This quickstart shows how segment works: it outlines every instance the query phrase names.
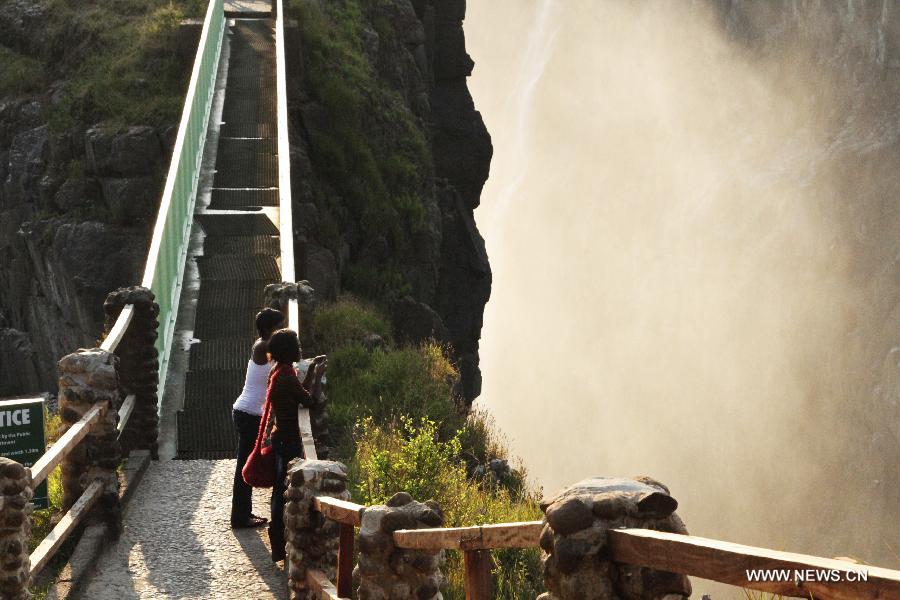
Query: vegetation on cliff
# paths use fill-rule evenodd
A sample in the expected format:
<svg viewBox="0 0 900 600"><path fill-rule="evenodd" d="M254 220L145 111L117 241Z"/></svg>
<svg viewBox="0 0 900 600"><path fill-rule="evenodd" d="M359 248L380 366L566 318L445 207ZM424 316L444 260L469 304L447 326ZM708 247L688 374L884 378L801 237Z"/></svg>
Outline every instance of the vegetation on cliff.
<svg viewBox="0 0 900 600"><path fill-rule="evenodd" d="M313 319L311 335L317 351L330 354L328 381L330 425L337 459L346 462L351 468L351 490L355 501L367 505L385 503L395 492L406 491L418 500L436 499L445 511L447 527L541 519L537 494L527 486L524 469L506 469L507 451L488 418L480 413L467 414L456 392L458 373L439 344L428 342L418 345L398 345L390 340L387 320L373 307L351 297L341 297L337 302L320 308ZM542 591L539 557L537 548L530 550L502 550L494 552L495 598L533 598ZM445 598L464 598L462 554L448 551L445 569L449 584ZM505 466L495 471L488 467L492 460Z"/></svg>
<svg viewBox="0 0 900 600"><path fill-rule="evenodd" d="M308 0L296 0L290 4L301 30L305 87L323 112L320 118L329 124L328 128L309 128L310 159L325 184L316 191L315 202L323 226L318 237L332 252L341 253L343 240L363 237L382 245L381 252L358 252L343 274L342 283L348 291L375 298L403 295L412 292L408 277L410 258L425 227L425 207L423 203L433 173L431 153L423 124L410 110L400 92L379 74L366 52L366 13L378 10L379 1L348 0L323 4ZM390 31L390 25L381 19L385 31Z"/></svg>
<svg viewBox="0 0 900 600"><path fill-rule="evenodd" d="M184 17L200 15L205 5L201 0L127 0L123 1L95 0L84 2L68 0L52 0L28 6L22 17L10 9L9 20L21 23L20 27L10 27L0 43L0 97L46 92L50 97L45 118L57 131L96 123L157 125L176 121L181 110L189 65L177 52L179 26Z"/></svg>
<svg viewBox="0 0 900 600"><path fill-rule="evenodd" d="M489 289L489 268L468 207L460 207L454 185L466 186L468 181L439 160L441 133L434 110L436 99L443 102L443 118L467 125L469 117L481 125L452 133L467 155L475 155L488 136L466 97L467 56L462 47L436 49L436 35L427 13L435 16L448 33L462 32L457 3L401 2L394 0L292 0L288 7L300 28L302 67L298 113L303 126L299 171L311 175L294 197L305 203L299 212L314 224L302 232L308 256L335 256L336 273L332 278L320 276L320 261L300 260L300 272L327 299L339 288L345 295L318 310L307 335L316 353L329 353L329 422L335 457L351 465L353 498L364 504L383 503L397 491L408 491L418 500L435 499L442 503L450 526L535 519L539 516L535 493L526 486L524 471L509 469L505 449L483 415L467 414L468 404L477 392L477 342L482 308ZM495 598L534 598L541 589L537 549L495 552ZM452 551L447 559L448 598L464 598L462 556ZM458 105L446 102L445 87L463 102ZM477 173L471 187L480 187Z"/></svg>
<svg viewBox="0 0 900 600"><path fill-rule="evenodd" d="M460 396L468 405L481 390L477 351L484 305L490 292L490 269L473 214L490 162L490 139L465 85L471 62L461 41L464 3L454 1L346 0L289 0L288 11L299 27L299 69L293 114L297 127L293 155L295 214L298 221L298 274L312 284L322 298L332 299L346 291L382 307L397 341L415 345L431 338L449 346L453 362L460 372Z"/></svg>
<svg viewBox="0 0 900 600"><path fill-rule="evenodd" d="M156 213L196 45L197 26L181 26L183 17L200 16L208 2L201 0L0 0L0 314L0 395L56 390L55 365L60 356L92 342L101 328L103 299L110 290L137 282L147 251L150 228Z"/></svg>

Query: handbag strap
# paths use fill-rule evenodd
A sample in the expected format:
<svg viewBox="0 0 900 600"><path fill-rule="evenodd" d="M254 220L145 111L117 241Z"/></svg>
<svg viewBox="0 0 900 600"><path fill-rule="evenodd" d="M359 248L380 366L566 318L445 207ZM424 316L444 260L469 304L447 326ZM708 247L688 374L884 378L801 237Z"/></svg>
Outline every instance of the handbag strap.
<svg viewBox="0 0 900 600"><path fill-rule="evenodd" d="M263 441L266 437L267 430L270 424L271 408L271 403L270 398L273 386L277 377L286 371L294 371L293 366L277 363L270 372L263 412L254 448L258 451L262 445Z"/></svg>
<svg viewBox="0 0 900 600"><path fill-rule="evenodd" d="M262 415L256 441L255 439L254 450L258 452L265 437L265 433L270 416L271 406L267 395L264 405L263 415Z"/></svg>

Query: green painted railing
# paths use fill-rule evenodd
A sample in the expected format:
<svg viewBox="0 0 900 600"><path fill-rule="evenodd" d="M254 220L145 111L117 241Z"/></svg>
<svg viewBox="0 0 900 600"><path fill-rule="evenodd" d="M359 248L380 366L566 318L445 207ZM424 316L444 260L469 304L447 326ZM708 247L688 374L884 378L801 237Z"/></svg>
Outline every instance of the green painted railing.
<svg viewBox="0 0 900 600"><path fill-rule="evenodd" d="M152 290L160 307L158 338L155 344L159 354L159 383L161 391L164 386L181 288L181 284L190 232L199 176L225 26L223 0L211 0L205 18L167 178L153 234L141 285ZM119 319L126 318L126 310Z"/></svg>

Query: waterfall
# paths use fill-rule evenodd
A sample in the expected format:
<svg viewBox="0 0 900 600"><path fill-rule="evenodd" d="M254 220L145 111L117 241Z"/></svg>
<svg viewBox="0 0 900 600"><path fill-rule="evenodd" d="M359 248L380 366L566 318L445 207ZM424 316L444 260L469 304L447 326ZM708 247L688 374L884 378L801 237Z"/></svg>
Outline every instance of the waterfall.
<svg viewBox="0 0 900 600"><path fill-rule="evenodd" d="M900 231L898 157L895 95L890 94L900 75L861 61L885 30L882 14L820 4L766 9L755 2L705 3L521 0L477 0L467 5L467 47L477 65L469 85L495 142L492 170L477 216L492 263L495 278L480 345L485 385L478 405L490 411L536 482L548 492L587 476L647 474L669 484L692 534L823 555L855 555L877 564L896 565L900 514L900 369L892 349L900 346L900 287L896 244Z"/></svg>
<svg viewBox="0 0 900 600"><path fill-rule="evenodd" d="M502 234L502 221L522 183L530 165L529 156L526 150L529 146L530 140L529 132L530 126L529 119L533 114L533 102L545 68L554 51L555 41L559 28L551 28L556 9L556 0L541 0L527 36L528 42L523 56L519 59L518 74L504 102L504 113L513 115L509 123L503 122L512 129L509 147L513 150L509 164L513 165L514 172L504 174L501 191L495 202L488 208L491 212L492 226Z"/></svg>

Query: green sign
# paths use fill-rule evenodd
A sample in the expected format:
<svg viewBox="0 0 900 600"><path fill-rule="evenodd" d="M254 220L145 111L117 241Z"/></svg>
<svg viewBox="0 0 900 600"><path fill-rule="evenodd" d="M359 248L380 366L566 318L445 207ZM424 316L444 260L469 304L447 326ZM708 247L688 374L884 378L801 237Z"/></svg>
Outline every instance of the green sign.
<svg viewBox="0 0 900 600"><path fill-rule="evenodd" d="M44 398L0 400L0 456L14 460L27 467L31 467L45 452L46 446L44 427ZM37 488L34 493L33 503L36 508L48 508L47 483L45 479Z"/></svg>

